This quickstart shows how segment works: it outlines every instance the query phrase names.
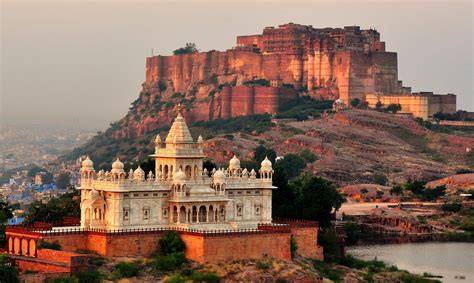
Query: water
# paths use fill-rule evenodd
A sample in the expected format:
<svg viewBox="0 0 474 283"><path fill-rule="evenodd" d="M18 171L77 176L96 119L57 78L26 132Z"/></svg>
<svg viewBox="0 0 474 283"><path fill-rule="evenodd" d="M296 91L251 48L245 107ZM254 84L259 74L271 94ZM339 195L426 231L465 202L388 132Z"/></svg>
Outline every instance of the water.
<svg viewBox="0 0 474 283"><path fill-rule="evenodd" d="M361 259L370 260L376 258L383 261L391 265L395 265L400 269L407 270L413 273L423 274L425 271L434 275L440 275L444 278L435 278L441 281L451 283L474 282L474 243L442 242L431 242L427 243L414 243L400 244L378 245L363 245L346 248L347 253ZM456 279L455 276L464 276L466 279Z"/></svg>

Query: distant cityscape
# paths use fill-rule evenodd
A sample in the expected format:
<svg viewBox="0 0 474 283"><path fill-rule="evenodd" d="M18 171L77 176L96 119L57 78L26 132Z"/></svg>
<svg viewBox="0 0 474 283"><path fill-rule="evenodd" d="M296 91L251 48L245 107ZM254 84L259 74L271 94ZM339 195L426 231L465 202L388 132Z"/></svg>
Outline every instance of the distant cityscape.
<svg viewBox="0 0 474 283"><path fill-rule="evenodd" d="M19 224L24 220L23 215L27 207L35 201L46 203L51 199L72 190L77 179L77 173L81 164L74 161L67 164L63 163L58 164L57 159L61 154L82 144L91 138L95 133L89 130L77 129L44 129L23 127L3 126L0 135L0 200L14 206L13 217L7 223L11 225Z"/></svg>

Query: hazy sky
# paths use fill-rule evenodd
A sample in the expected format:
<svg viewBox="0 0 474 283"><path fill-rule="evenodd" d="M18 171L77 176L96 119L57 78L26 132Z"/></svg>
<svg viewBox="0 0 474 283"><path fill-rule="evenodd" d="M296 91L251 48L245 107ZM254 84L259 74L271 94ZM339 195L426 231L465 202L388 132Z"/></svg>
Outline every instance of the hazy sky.
<svg viewBox="0 0 474 283"><path fill-rule="evenodd" d="M399 79L416 91L433 91L437 93L454 93L458 95L458 109L474 110L473 63L473 5L472 1L338 1L325 2L319 1L214 1L43 1L1 0L1 74L0 123L37 124L48 124L52 127L61 126L102 128L124 116L131 102L137 97L144 79L146 56L150 56L153 47L155 54L167 55L187 42L195 42L200 50L224 50L233 46L237 35L261 33L263 27L291 22L312 25L316 27L342 27L346 25L359 25L363 28L375 27L379 31L388 51L398 52Z"/></svg>

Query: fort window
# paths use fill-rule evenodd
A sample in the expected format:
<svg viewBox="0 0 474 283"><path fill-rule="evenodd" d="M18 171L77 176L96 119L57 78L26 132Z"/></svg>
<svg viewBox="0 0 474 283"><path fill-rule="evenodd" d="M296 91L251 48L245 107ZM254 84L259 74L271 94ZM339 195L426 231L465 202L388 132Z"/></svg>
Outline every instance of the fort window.
<svg viewBox="0 0 474 283"><path fill-rule="evenodd" d="M168 217L168 210L169 209L165 208L163 210L163 218L167 219Z"/></svg>
<svg viewBox="0 0 474 283"><path fill-rule="evenodd" d="M129 220L129 215L130 211L129 213L129 208L124 208L123 220Z"/></svg>
<svg viewBox="0 0 474 283"><path fill-rule="evenodd" d="M229 191L228 193L229 195L233 195L233 192Z"/></svg>
<svg viewBox="0 0 474 283"><path fill-rule="evenodd" d="M246 191L247 194L251 194L251 191Z"/></svg>
<svg viewBox="0 0 474 283"><path fill-rule="evenodd" d="M146 197L147 196L148 196L147 192L146 194L142 195Z"/></svg>
<svg viewBox="0 0 474 283"><path fill-rule="evenodd" d="M153 193L153 196L158 196L158 193Z"/></svg>
<svg viewBox="0 0 474 283"><path fill-rule="evenodd" d="M129 197L129 194L124 194L124 197Z"/></svg>
<svg viewBox="0 0 474 283"><path fill-rule="evenodd" d="M261 215L261 206L260 204L256 204L255 207L255 215Z"/></svg>
<svg viewBox="0 0 474 283"><path fill-rule="evenodd" d="M255 194L260 194L260 191L255 191Z"/></svg>
<svg viewBox="0 0 474 283"><path fill-rule="evenodd" d="M149 218L150 212L150 208L147 207L143 209L143 218L144 220L148 220Z"/></svg>
<svg viewBox="0 0 474 283"><path fill-rule="evenodd" d="M137 197L139 196L139 194L135 194L132 196Z"/></svg>
<svg viewBox="0 0 474 283"><path fill-rule="evenodd" d="M237 194L242 194L242 192L240 191L238 191Z"/></svg>
<svg viewBox="0 0 474 283"><path fill-rule="evenodd" d="M168 196L168 193L163 193L164 198L165 197Z"/></svg>
<svg viewBox="0 0 474 283"><path fill-rule="evenodd" d="M237 210L236 208L237 212L237 216L242 216L243 214L243 205L241 204L237 204Z"/></svg>

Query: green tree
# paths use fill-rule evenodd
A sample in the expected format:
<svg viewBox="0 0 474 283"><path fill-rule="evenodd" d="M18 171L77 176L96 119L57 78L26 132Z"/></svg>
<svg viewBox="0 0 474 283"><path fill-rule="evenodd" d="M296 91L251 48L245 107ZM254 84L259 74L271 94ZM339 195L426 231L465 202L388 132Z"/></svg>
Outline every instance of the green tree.
<svg viewBox="0 0 474 283"><path fill-rule="evenodd" d="M392 103L393 104L388 105L385 110L392 113L396 113L401 110L401 106L400 104L396 104Z"/></svg>
<svg viewBox="0 0 474 283"><path fill-rule="evenodd" d="M34 201L30 206L29 213L26 215L25 224L30 224L36 222L49 222L53 223L62 222L65 217L80 217L80 200L79 191L65 194L57 198L53 198L45 204L38 201Z"/></svg>
<svg viewBox="0 0 474 283"><path fill-rule="evenodd" d="M328 227L332 218L332 213L339 209L341 205L345 200L343 196L338 191L333 183L320 177L317 177L308 175L296 179L292 184L296 194L295 209L297 213L302 219L315 220L319 221L320 227Z"/></svg>
<svg viewBox="0 0 474 283"><path fill-rule="evenodd" d="M60 173L58 177L57 176L56 185L61 189L66 189L70 183L70 177L68 172L62 172L64 173Z"/></svg>
<svg viewBox="0 0 474 283"><path fill-rule="evenodd" d="M4 282L13 283L19 282L18 275L19 273L17 269L9 260L8 256L5 254L0 254L0 282Z"/></svg>
<svg viewBox="0 0 474 283"><path fill-rule="evenodd" d="M167 255L175 253L184 252L185 252L186 248L186 246L184 242L179 235L175 232L170 231L166 233L165 233L163 237L159 240L159 254L162 255Z"/></svg>
<svg viewBox="0 0 474 283"><path fill-rule="evenodd" d="M352 107L356 107L359 106L361 101L359 100L361 99L356 98L354 100L353 98L350 102L350 103Z"/></svg>
<svg viewBox="0 0 474 283"><path fill-rule="evenodd" d="M386 185L388 181L388 180L387 176L380 174L377 173L372 176L374 183L381 185Z"/></svg>
<svg viewBox="0 0 474 283"><path fill-rule="evenodd" d="M306 166L306 161L301 157L295 154L287 154L283 159L276 162L275 167L274 165L275 168L280 167L285 171L287 175L290 180L298 176L299 176L302 171Z"/></svg>
<svg viewBox="0 0 474 283"><path fill-rule="evenodd" d="M376 106L376 110L381 111L383 107L383 103L382 105L381 101L377 101L376 105L374 106Z"/></svg>
<svg viewBox="0 0 474 283"><path fill-rule="evenodd" d="M295 204L295 195L293 187L289 186L288 181L288 177L285 171L282 167L278 166L274 169L273 180L273 185L279 188L272 192L272 213L274 217L293 218L297 217L294 210Z"/></svg>
<svg viewBox="0 0 474 283"><path fill-rule="evenodd" d="M390 194L401 195L403 194L403 187L400 185L397 184L393 186L391 190L390 188Z"/></svg>
<svg viewBox="0 0 474 283"><path fill-rule="evenodd" d="M261 145L257 147L254 152L254 159L258 164L259 165L265 158L266 157L273 163L275 162L276 156L277 156L275 151L272 149L267 149L265 146Z"/></svg>
<svg viewBox="0 0 474 283"><path fill-rule="evenodd" d="M174 56L175 55L184 54L197 53L198 51L198 50L195 43L186 43L185 47L182 47L173 51Z"/></svg>

